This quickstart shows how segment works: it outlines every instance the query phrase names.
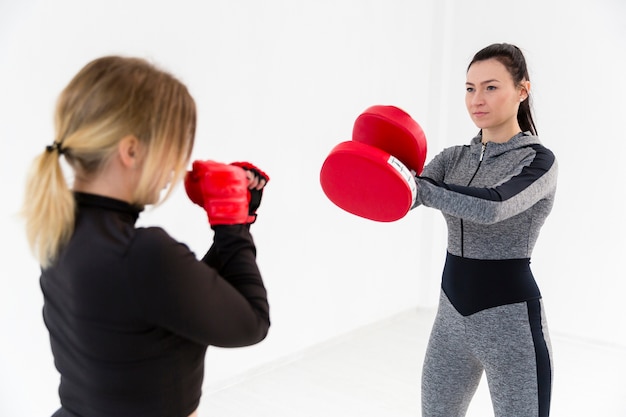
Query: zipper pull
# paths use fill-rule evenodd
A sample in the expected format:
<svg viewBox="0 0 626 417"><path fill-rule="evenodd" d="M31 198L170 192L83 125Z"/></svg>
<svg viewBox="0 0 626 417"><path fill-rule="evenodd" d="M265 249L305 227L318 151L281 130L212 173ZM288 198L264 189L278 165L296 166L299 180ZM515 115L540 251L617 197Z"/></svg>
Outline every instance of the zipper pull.
<svg viewBox="0 0 626 417"><path fill-rule="evenodd" d="M482 162L486 147L486 143L482 143L482 147L480 155L479 162Z"/></svg>

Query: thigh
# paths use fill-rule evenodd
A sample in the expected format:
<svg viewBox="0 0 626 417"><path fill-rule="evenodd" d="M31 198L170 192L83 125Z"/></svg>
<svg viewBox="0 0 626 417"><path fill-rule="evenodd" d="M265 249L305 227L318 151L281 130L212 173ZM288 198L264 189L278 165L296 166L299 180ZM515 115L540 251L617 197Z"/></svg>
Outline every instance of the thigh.
<svg viewBox="0 0 626 417"><path fill-rule="evenodd" d="M466 343L467 338L465 333L464 318L450 304L443 294L431 333L424 362L422 376L422 417L459 417L464 416L482 376L483 368Z"/></svg>
<svg viewBox="0 0 626 417"><path fill-rule="evenodd" d="M512 416L545 417L549 414L551 383L550 345L540 300L525 302L498 307L479 313L472 318L477 328L476 334L481 336L474 341L476 352L484 366L496 417Z"/></svg>

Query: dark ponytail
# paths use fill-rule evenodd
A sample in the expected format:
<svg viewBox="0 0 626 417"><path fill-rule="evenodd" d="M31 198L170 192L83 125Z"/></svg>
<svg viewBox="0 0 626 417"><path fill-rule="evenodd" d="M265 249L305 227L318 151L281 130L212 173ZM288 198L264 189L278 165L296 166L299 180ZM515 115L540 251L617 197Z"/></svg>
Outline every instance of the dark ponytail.
<svg viewBox="0 0 626 417"><path fill-rule="evenodd" d="M505 66L512 77L515 84L518 85L525 81L530 81L526 61L522 52L517 46L505 43L497 43L488 46L476 53L468 66L468 70L476 62L491 59L496 59ZM537 135L537 130L532 116L530 91L526 100L520 103L517 116L518 122L522 131L530 131L533 135Z"/></svg>

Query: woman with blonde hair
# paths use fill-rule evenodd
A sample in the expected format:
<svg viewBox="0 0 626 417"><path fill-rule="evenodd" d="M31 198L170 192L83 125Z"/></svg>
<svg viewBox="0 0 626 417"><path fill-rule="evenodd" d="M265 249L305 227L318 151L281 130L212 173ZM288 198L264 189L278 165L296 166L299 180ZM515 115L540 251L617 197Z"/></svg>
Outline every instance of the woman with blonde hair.
<svg viewBox="0 0 626 417"><path fill-rule="evenodd" d="M211 161L194 161L192 171L186 172L195 138L196 106L186 87L179 80L143 59L111 56L93 60L77 73L60 95L55 112L55 141L37 157L29 174L23 208L28 240L42 268L40 280L44 298L43 317L50 334L51 348L60 377L59 393L61 406L54 417L145 416L187 417L197 414L204 371L204 358L208 345L232 347L252 345L266 338L270 323L266 291L256 261L256 248L249 231L269 176L250 163L223 164ZM213 245L200 261L186 245L175 240L159 227L135 227L135 222L145 206L160 204L183 178L188 197L206 210L213 233ZM73 185L68 185L59 158L63 157L73 172Z"/></svg>

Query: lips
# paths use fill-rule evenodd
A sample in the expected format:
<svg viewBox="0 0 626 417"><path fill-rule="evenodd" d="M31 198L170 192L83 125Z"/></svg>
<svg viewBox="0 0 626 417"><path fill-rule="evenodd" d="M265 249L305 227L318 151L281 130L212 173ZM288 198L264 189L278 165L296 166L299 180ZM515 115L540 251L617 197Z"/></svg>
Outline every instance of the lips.
<svg viewBox="0 0 626 417"><path fill-rule="evenodd" d="M474 117L482 117L486 115L487 114L489 113L486 112L476 112L472 113Z"/></svg>

